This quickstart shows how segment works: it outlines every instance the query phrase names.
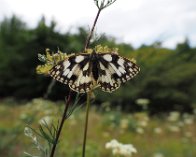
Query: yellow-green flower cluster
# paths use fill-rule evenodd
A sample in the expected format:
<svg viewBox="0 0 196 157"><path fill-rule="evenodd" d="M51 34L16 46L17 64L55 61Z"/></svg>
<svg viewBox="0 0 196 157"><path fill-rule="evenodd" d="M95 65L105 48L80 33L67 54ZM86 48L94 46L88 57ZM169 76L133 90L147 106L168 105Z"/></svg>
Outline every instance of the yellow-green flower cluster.
<svg viewBox="0 0 196 157"><path fill-rule="evenodd" d="M104 53L102 52L107 53L114 52L118 53L118 48L109 48L108 46L104 46L98 45L95 47L95 51L99 53Z"/></svg>
<svg viewBox="0 0 196 157"><path fill-rule="evenodd" d="M45 54L46 55L38 54L38 59L43 62L45 63L42 65L38 65L36 68L37 75L38 74L45 74L47 75L50 69L60 61L65 59L69 56L67 54L60 51L56 52L58 53L50 52L49 48L48 50L47 48Z"/></svg>

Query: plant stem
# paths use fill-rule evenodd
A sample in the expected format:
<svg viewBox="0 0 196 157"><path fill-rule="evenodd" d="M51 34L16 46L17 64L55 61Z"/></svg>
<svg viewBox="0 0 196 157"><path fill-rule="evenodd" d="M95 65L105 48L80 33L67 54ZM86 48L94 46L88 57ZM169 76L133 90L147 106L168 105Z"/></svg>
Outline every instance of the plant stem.
<svg viewBox="0 0 196 157"><path fill-rule="evenodd" d="M86 40L85 47L84 46L84 51L89 47L90 41L92 37L96 24L99 16L102 9L103 8L99 8L95 19L93 25L89 34Z"/></svg>
<svg viewBox="0 0 196 157"><path fill-rule="evenodd" d="M68 96L67 100L65 104L64 113L63 113L59 128L58 129L55 140L55 144L54 142L51 152L50 157L53 157L56 149L57 143L58 145L59 137L60 136L64 123L64 122L66 118L66 116L70 102L71 92L70 92Z"/></svg>
<svg viewBox="0 0 196 157"><path fill-rule="evenodd" d="M88 124L89 111L90 107L90 101L91 91L87 93L87 97L86 112L85 125L84 132L83 147L82 153L82 157L85 157L86 141L87 136Z"/></svg>
<svg viewBox="0 0 196 157"><path fill-rule="evenodd" d="M91 91L87 93L87 98L86 111L85 126L84 130L83 145L82 153L82 157L85 157L86 143L87 136L88 126L88 119L89 115L90 101ZM102 11L103 8L101 7L97 9L99 10L98 11L94 21L93 25L89 34L86 40L85 44L84 51L89 47L90 41L92 37L95 27L101 11Z"/></svg>

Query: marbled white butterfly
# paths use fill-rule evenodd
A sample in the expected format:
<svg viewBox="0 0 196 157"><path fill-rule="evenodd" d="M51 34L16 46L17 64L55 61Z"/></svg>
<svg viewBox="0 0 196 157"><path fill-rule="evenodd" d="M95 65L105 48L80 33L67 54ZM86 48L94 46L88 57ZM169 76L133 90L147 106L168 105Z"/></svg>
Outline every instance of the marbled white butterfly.
<svg viewBox="0 0 196 157"><path fill-rule="evenodd" d="M91 53L83 53L72 55L65 59L66 60L61 61L50 70L49 73L53 78L65 84L68 84L71 89L75 91L80 93L84 93L89 91L98 86L100 86L102 90L107 92L111 92L115 90L120 87L121 83L123 83L129 80L135 76L140 70L138 66L134 63L128 59L120 56L116 52L106 53L99 53L94 51Z"/></svg>

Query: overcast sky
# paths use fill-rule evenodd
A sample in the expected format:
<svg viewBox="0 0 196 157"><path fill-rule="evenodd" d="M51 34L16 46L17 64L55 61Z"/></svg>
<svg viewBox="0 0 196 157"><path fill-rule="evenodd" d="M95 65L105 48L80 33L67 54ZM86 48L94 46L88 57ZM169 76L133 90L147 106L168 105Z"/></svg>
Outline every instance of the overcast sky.
<svg viewBox="0 0 196 157"><path fill-rule="evenodd" d="M96 29L96 33L105 33L108 35L112 35L122 42L131 43L135 48L143 44L150 44L156 41L161 41L165 47L174 48L176 43L183 42L186 36L188 37L192 46L196 46L196 0L117 0L113 5L103 11L100 16ZM58 30L66 32L71 28L72 30L79 26L85 26L89 27L91 26L97 11L96 7L93 0L0 0L0 21L6 16L9 17L14 14L15 14L19 17L31 27L35 27L43 14L48 22L49 21L54 18L58 25Z"/></svg>

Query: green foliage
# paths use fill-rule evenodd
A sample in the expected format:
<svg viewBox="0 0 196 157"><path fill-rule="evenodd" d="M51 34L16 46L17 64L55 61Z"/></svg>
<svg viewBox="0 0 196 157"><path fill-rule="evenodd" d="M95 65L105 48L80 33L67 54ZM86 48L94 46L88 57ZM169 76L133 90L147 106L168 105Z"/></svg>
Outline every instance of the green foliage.
<svg viewBox="0 0 196 157"><path fill-rule="evenodd" d="M93 41L91 47L101 44L101 45L119 49L119 54L129 58L134 58L141 69L141 72L132 80L123 85L116 91L111 94L104 93L97 90L95 91L97 104L107 101L114 106L120 105L124 110L129 111L141 110L143 108L135 103L137 99L142 98L150 99L150 102L147 107L150 113L162 112L162 111L166 112L170 110L191 111L191 107L195 105L196 87L196 82L195 78L196 74L196 49L189 46L188 39L183 43L179 43L174 50L163 48L159 42L149 46L143 46L135 50L130 44L121 43L117 43L115 38L102 35ZM88 30L82 27L79 27L77 32L73 34L69 32L63 33L56 32L56 22L54 21L47 25L43 16L36 27L37 28L29 28L15 16L14 16L9 19L5 18L0 24L0 96L5 97L12 96L19 99L31 99L37 97L42 97L46 93L52 78L40 76L36 74L36 67L40 64L37 59L38 52L39 53L44 56L46 47L50 49L54 52L60 50L69 54L83 51L86 38L88 34ZM67 86L59 83L56 83L49 94L49 98L55 100L63 99L69 90Z"/></svg>

